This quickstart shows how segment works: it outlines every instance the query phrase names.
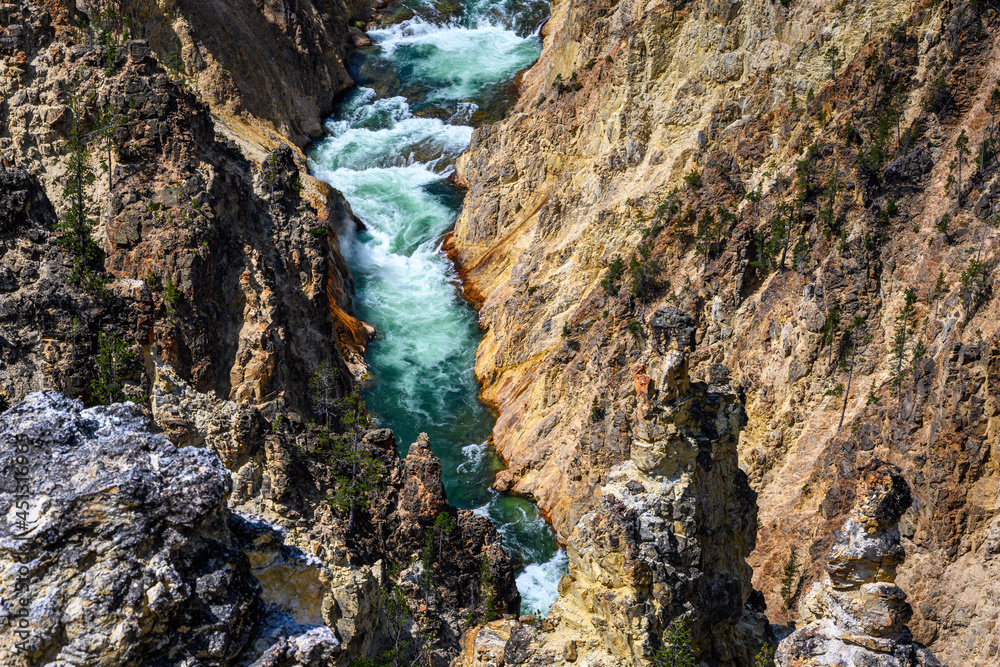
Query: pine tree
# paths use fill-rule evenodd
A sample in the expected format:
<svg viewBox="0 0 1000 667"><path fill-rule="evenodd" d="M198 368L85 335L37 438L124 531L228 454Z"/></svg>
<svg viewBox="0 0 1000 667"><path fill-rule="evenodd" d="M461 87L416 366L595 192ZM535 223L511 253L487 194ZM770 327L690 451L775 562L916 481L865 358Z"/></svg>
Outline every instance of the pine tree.
<svg viewBox="0 0 1000 667"><path fill-rule="evenodd" d="M842 182L839 167L835 165L834 170L827 185L824 190L824 196L826 200L826 205L820 212L819 216L823 224L823 230L825 235L829 238L832 233L836 231L836 209L837 197L842 187Z"/></svg>
<svg viewBox="0 0 1000 667"><path fill-rule="evenodd" d="M793 547L790 552L783 571L782 584L780 591L781 596L785 604L786 608L790 605L795 592L797 577L800 568L796 551Z"/></svg>
<svg viewBox="0 0 1000 667"><path fill-rule="evenodd" d="M831 45L829 49L826 52L827 59L831 67L831 75L830 77L831 81L835 79L837 68L843 63L843 59L840 56L839 48L835 45Z"/></svg>
<svg viewBox="0 0 1000 667"><path fill-rule="evenodd" d="M91 157L84 139L80 132L80 117L82 113L82 104L79 97L75 96L72 103L74 119L67 141L69 156L66 172L66 181L62 193L67 209L57 227L61 233L59 243L70 255L73 265L71 280L88 291L100 292L103 284L94 267L100 253L97 245L92 238L94 204L87 191L94 181L94 174L90 164Z"/></svg>
<svg viewBox="0 0 1000 667"><path fill-rule="evenodd" d="M404 639L406 627L413 618L413 613L409 606L403 589L391 581L396 572L390 572L390 587L381 589L380 599L383 624L381 628L393 647L379 654L377 663L373 664L395 667L399 667L405 663L405 653L409 642Z"/></svg>
<svg viewBox="0 0 1000 667"><path fill-rule="evenodd" d="M163 292L163 299L167 315L173 315L181 300L181 292L172 281L172 277L168 276Z"/></svg>
<svg viewBox="0 0 1000 667"><path fill-rule="evenodd" d="M682 621L675 619L665 630L661 639L661 646L651 658L650 663L655 667L694 667L698 664L695 654L690 631Z"/></svg>
<svg viewBox="0 0 1000 667"><path fill-rule="evenodd" d="M696 235L696 245L699 252L707 263L709 257L713 250L715 236L716 232L715 230L716 222L715 217L711 210L705 210L699 220Z"/></svg>
<svg viewBox="0 0 1000 667"><path fill-rule="evenodd" d="M109 334L101 332L99 336L99 348L95 363L96 377L92 380L90 388L95 402L99 404L109 404L125 400L122 392L125 377L133 371L136 364L136 355L122 339L113 333Z"/></svg>

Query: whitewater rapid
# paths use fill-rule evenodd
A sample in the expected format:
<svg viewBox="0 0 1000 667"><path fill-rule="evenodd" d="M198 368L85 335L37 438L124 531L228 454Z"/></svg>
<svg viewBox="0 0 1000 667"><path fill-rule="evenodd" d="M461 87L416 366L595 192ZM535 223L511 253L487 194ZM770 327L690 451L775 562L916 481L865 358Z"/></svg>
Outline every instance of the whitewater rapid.
<svg viewBox="0 0 1000 667"><path fill-rule="evenodd" d="M325 127L329 135L309 152L313 173L341 191L367 228L359 233L347 228L340 235L340 246L356 280L357 314L380 332L367 357L376 382L364 395L371 411L383 425L394 429L403 454L421 431L429 434L432 447L442 462L442 477L450 502L492 519L511 553L524 566L517 578L524 613L545 612L557 596L558 582L566 568L566 557L535 505L527 500L498 493L488 488L501 463L488 444L495 417L478 399L479 386L472 370L480 337L475 311L462 299L455 270L441 249L442 238L453 226L462 205L463 193L447 183L457 157L470 143L473 119L481 107L494 104L504 85L536 59L541 49L536 31L526 28L544 7L544 2L472 2L450 16L437 15L432 5L412 1L404 7L414 15L393 25L377 26L368 33L376 45L363 54L356 70L362 85L347 95Z"/></svg>

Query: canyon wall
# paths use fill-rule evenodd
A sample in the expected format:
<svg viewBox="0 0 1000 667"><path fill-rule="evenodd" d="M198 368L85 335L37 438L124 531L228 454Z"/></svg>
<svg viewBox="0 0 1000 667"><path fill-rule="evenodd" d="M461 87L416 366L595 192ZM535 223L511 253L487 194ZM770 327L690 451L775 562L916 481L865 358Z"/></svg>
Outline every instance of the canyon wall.
<svg viewBox="0 0 1000 667"><path fill-rule="evenodd" d="M996 13L989 7L946 3L925 6L875 1L838 4L749 2L554 3L540 60L523 77L518 105L508 119L477 130L455 176L469 191L449 246L487 330L475 364L485 398L500 410L493 443L509 465L495 485L534 497L572 549L581 519L601 506L616 468L628 460L641 425L634 416L638 401L632 368L681 311L694 322L677 345L691 350L691 375L705 377L713 364L723 364L746 393L748 423L740 439L740 462L759 496L758 538L750 561L773 622L796 621L795 596L820 574L835 533L852 505L860 469L875 456L897 465L913 487L914 504L899 523L908 558L899 569L899 584L911 595L913 636L951 664L986 665L996 661L998 486L996 411L997 311L989 270L996 259L996 158L976 162L998 130L987 106L998 76ZM804 562L786 603L779 593L783 568L793 547ZM965 131L969 149L959 157L955 144Z"/></svg>
<svg viewBox="0 0 1000 667"><path fill-rule="evenodd" d="M378 0L210 0L172 0L168 2L147 0L94 0L87 5L97 12L111 5L130 17L133 35L146 39L161 61L174 70L208 102L216 115L238 135L264 143L285 139L301 149L323 134L322 123L332 112L334 99L354 84L346 68L347 53L364 34L353 24L369 20Z"/></svg>
<svg viewBox="0 0 1000 667"><path fill-rule="evenodd" d="M384 595L398 591L411 611L401 635L427 660L441 664L457 651L457 639L490 599L495 613L514 613L519 603L510 559L488 519L447 505L439 465L422 437L403 462L390 431L370 431L363 416L353 421L354 450L373 466L372 490L349 519L333 497L344 483L326 433L316 428L314 377L322 375L325 399L343 412L366 368L362 354L373 329L352 316L353 282L337 246L336 231L359 223L340 193L305 175L295 124L319 119L346 78L316 83L312 92L295 87L314 74L312 60L285 59L288 76L275 75L268 88L244 91L239 123L227 123L206 100L205 81L195 82L92 3L82 15L71 2L0 3L0 404L10 417L0 425L6 456L21 442L32 451L28 502L43 505L53 483L65 488L53 514L4 525L3 571L14 572L17 554L6 543L22 536L49 566L30 584L30 620L58 608L63 617L28 630L33 642L26 654L12 632L3 637L4 659L34 661L55 656L85 664L166 664L345 665L388 648ZM135 522L127 528L150 533L136 553L105 544L101 516L73 519L74 492ZM121 481L140 480L151 495L171 498L185 490L183 530L155 504L124 510L142 489L116 489ZM272 20L280 5L196 3L198 13L231 6L244 26ZM81 610L86 576L108 581L121 595L91 609ZM52 391L93 403L132 399L137 407L86 410ZM186 552L212 561L199 572L182 571ZM341 68L345 45L339 41L321 54ZM48 530L74 535L74 545L45 539ZM4 517L20 494L5 486ZM192 476L212 477L198 487L177 486ZM240 64L248 78L265 75L248 62ZM177 481L156 469L175 461ZM252 92L265 96L262 108L245 101ZM270 117L267 108L288 112L286 121ZM213 622L199 605L207 605L223 619ZM346 427L328 424L337 438ZM287 96L302 98L286 109Z"/></svg>

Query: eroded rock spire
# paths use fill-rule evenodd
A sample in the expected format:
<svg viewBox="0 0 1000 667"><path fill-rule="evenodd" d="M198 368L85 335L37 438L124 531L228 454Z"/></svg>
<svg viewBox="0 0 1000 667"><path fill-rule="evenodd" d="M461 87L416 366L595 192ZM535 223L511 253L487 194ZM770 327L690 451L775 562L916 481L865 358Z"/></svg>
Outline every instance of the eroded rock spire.
<svg viewBox="0 0 1000 667"><path fill-rule="evenodd" d="M906 595L895 583L897 567L904 562L905 552L899 541L898 521L911 504L910 490L897 467L875 459L863 470L854 507L842 529L836 533L823 579L812 586L800 604L800 613L807 624L782 641L777 651L776 662L779 667L837 666L894 667L935 666L940 664L927 648L915 642L906 624L912 616L912 609L906 601Z"/></svg>

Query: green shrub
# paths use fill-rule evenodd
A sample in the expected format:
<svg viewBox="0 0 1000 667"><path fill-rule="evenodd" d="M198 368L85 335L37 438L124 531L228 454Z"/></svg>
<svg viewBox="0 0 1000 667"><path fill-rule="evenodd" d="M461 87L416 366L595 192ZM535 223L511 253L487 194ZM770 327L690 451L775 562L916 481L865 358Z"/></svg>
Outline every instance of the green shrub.
<svg viewBox="0 0 1000 667"><path fill-rule="evenodd" d="M703 184L701 175L697 169L693 168L691 171L684 175L684 179L688 186L695 190L700 188Z"/></svg>
<svg viewBox="0 0 1000 667"><path fill-rule="evenodd" d="M125 378L136 370L137 359L136 355L124 341L114 333L108 334L101 332L99 336L99 348L95 363L95 376L89 388L96 403L105 405L121 401L125 398L122 392Z"/></svg>
<svg viewBox="0 0 1000 667"><path fill-rule="evenodd" d="M181 292L174 284L171 277L168 276L163 292L163 298L167 314L171 315L176 312L176 309L181 300Z"/></svg>
<svg viewBox="0 0 1000 667"><path fill-rule="evenodd" d="M606 295L610 296L614 296L618 294L620 288L619 283L626 270L626 265L621 255L615 255L601 283Z"/></svg>
<svg viewBox="0 0 1000 667"><path fill-rule="evenodd" d="M839 398L843 396L845 389L843 383L837 383L836 386L831 389L827 390L824 394L826 396L830 396Z"/></svg>
<svg viewBox="0 0 1000 667"><path fill-rule="evenodd" d="M602 420L606 414L604 409L600 405L598 398L595 396L592 403L590 416L591 422L598 422Z"/></svg>

